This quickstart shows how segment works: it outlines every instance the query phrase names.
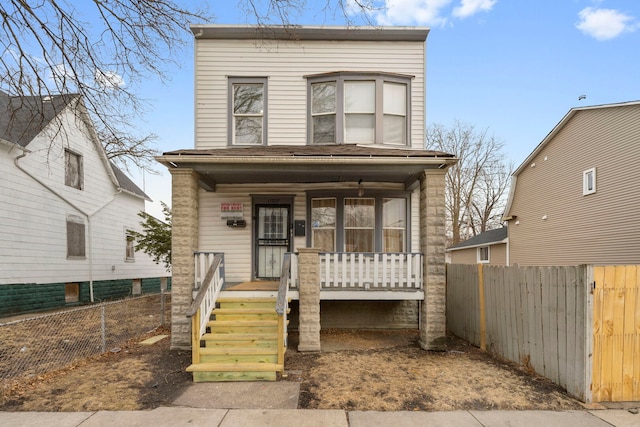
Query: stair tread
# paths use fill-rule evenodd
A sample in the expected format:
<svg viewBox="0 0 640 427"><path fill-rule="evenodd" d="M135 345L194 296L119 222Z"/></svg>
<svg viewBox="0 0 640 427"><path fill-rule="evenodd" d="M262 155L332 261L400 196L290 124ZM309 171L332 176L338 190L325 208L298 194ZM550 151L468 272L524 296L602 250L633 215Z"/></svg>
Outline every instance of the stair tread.
<svg viewBox="0 0 640 427"><path fill-rule="evenodd" d="M265 338L269 338L266 340L273 340L277 338L277 334L251 333L207 333L202 336L200 340L264 340ZM275 335L272 339L270 335Z"/></svg>
<svg viewBox="0 0 640 427"><path fill-rule="evenodd" d="M214 320L208 322L208 326L248 326L246 327L255 326L278 326L278 320Z"/></svg>
<svg viewBox="0 0 640 427"><path fill-rule="evenodd" d="M277 354L277 347L269 347L247 348L240 347L236 348L230 347L206 347L198 349L201 355L272 355Z"/></svg>
<svg viewBox="0 0 640 427"><path fill-rule="evenodd" d="M215 314L277 314L275 308L215 308L212 313Z"/></svg>
<svg viewBox="0 0 640 427"><path fill-rule="evenodd" d="M187 372L259 372L282 371L284 367L280 364L276 363L222 363L209 362L205 363L193 364L187 368Z"/></svg>
<svg viewBox="0 0 640 427"><path fill-rule="evenodd" d="M218 302L245 302L249 303L254 302L271 302L275 303L277 300L277 298L271 297L221 297L216 300Z"/></svg>

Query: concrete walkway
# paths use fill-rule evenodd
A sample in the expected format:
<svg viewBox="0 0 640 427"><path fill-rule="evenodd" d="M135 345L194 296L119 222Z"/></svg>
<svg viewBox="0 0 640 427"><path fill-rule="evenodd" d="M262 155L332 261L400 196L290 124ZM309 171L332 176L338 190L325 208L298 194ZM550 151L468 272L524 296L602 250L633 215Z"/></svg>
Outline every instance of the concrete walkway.
<svg viewBox="0 0 640 427"><path fill-rule="evenodd" d="M328 410L266 409L212 409L176 407L162 407L147 411L54 412L0 412L0 426L25 427L37 427L54 426L58 427L139 426L190 426L250 427L259 426L298 427L389 427L393 426L490 427L529 427L627 427L640 426L640 415L621 409L564 411L462 411L440 412L388 412Z"/></svg>

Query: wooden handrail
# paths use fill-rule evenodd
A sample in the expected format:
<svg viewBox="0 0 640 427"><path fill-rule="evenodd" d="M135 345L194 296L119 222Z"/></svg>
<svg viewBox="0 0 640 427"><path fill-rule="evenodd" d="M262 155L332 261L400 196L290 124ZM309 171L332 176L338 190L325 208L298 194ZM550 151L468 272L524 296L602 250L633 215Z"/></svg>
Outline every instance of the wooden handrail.
<svg viewBox="0 0 640 427"><path fill-rule="evenodd" d="M189 308L186 313L186 317L190 318L194 316L200 307L200 306L208 291L214 275L223 258L223 254L216 254L210 267L202 283L194 300Z"/></svg>
<svg viewBox="0 0 640 427"><path fill-rule="evenodd" d="M286 297L288 286L288 282L290 275L291 258L291 254L286 253L283 260L280 280L276 305L276 312L281 315L283 314L286 306Z"/></svg>
<svg viewBox="0 0 640 427"><path fill-rule="evenodd" d="M288 300L287 296L288 288L288 283L290 275L291 265L291 253L286 253L283 260L276 304L276 312L278 316L278 345L277 362L284 370L284 359L287 343L287 322Z"/></svg>

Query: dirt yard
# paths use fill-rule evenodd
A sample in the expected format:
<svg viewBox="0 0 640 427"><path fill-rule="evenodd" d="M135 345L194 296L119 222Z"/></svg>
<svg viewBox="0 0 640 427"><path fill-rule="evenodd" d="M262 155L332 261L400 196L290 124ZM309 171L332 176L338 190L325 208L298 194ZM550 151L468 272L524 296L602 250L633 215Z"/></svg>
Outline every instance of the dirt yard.
<svg viewBox="0 0 640 427"><path fill-rule="evenodd" d="M557 410L582 408L578 402L568 397L556 386L544 379L530 374L509 363L499 361L460 340L450 338L447 352L425 352L418 347L416 331L373 332L369 331L330 331L322 333L323 353L299 353L295 350L297 337L292 333L285 364L286 370L283 381L298 381L301 387L299 408L396 411L401 410L537 409ZM143 346L138 343L146 336L123 345L118 352L110 352L84 360L68 368L40 376L4 384L0 398L0 411L76 411L149 409L169 405L191 384L191 375L184 371L190 362L190 352L170 350L168 338L150 346ZM170 333L161 329L149 335Z"/></svg>

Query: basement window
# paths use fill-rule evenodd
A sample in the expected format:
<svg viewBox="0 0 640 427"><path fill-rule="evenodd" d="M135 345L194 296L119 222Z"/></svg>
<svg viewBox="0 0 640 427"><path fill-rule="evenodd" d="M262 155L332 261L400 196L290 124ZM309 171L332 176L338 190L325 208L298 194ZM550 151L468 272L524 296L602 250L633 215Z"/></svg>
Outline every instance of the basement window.
<svg viewBox="0 0 640 427"><path fill-rule="evenodd" d="M79 302L79 283L75 282L73 283L66 283L65 286L65 303L72 303Z"/></svg>

